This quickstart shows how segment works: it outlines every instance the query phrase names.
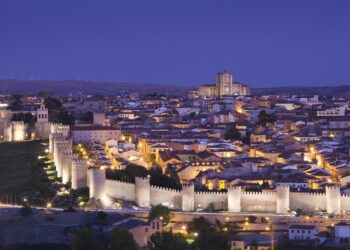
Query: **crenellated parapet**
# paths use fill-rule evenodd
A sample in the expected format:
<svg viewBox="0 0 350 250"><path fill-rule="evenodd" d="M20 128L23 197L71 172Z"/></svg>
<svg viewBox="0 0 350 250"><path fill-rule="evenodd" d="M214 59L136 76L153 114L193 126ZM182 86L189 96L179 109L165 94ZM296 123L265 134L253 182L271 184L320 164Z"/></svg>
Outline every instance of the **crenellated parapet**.
<svg viewBox="0 0 350 250"><path fill-rule="evenodd" d="M181 190L174 189L165 187L162 187L151 185L151 188L154 189L164 191L174 192L177 193L181 193Z"/></svg>
<svg viewBox="0 0 350 250"><path fill-rule="evenodd" d="M274 197L276 196L276 192L272 191L265 191L261 192L257 191L242 191L242 195L249 196L269 196Z"/></svg>

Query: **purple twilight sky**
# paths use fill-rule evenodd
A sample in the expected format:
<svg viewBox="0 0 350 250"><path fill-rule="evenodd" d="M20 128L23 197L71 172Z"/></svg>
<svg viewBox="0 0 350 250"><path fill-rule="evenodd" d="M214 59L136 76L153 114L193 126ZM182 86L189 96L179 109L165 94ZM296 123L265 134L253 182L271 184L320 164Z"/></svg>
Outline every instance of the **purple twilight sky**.
<svg viewBox="0 0 350 250"><path fill-rule="evenodd" d="M329 85L350 84L350 0L344 0L210 0L94 0L0 0L0 78L39 79L72 79L142 83L147 82L157 83L191 85L214 82L216 72L226 69L232 72L236 80L258 87L293 85Z"/></svg>

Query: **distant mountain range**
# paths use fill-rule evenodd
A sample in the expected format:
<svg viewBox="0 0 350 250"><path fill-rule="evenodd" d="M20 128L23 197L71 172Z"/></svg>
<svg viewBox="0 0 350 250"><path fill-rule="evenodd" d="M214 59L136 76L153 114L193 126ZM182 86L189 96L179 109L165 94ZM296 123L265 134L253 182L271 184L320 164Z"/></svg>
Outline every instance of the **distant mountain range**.
<svg viewBox="0 0 350 250"><path fill-rule="evenodd" d="M185 94L189 90L195 87L190 85L184 86L180 86L164 84L142 83L125 83L103 82L90 81L68 80L18 80L12 79L10 80L0 80L0 93L3 94L19 93L30 94L36 94L40 91L49 92L62 95L83 93L86 94L95 94L108 95L117 94L123 91L136 91L142 94L157 92L164 93ZM252 95L258 95L283 94L296 94L309 95L316 94L350 98L350 85L342 85L340 86L309 86L305 87L301 86L274 87L262 88L252 88Z"/></svg>
<svg viewBox="0 0 350 250"><path fill-rule="evenodd" d="M286 94L311 95L315 94L322 95L326 95L338 97L350 98L350 85L341 85L337 86L304 86L306 87L300 86L294 86L280 87L258 88L253 88L252 90L252 94L255 95L269 95Z"/></svg>
<svg viewBox="0 0 350 250"><path fill-rule="evenodd" d="M6 94L13 93L36 94L40 91L50 92L57 94L66 95L71 93L74 94L81 92L85 94L92 94L111 95L119 93L124 90L129 91L136 91L143 94L156 92L165 93L170 93L185 94L189 88L182 86L169 85L163 84L141 83L123 83L101 82L90 81L68 80L17 80L0 80L0 93Z"/></svg>

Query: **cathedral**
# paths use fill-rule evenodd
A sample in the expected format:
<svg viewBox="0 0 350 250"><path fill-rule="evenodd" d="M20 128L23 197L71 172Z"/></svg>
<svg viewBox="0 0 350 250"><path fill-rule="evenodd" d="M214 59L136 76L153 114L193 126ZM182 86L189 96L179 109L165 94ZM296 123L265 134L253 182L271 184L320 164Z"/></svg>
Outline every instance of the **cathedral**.
<svg viewBox="0 0 350 250"><path fill-rule="evenodd" d="M233 96L244 95L242 96L250 95L250 87L245 84L240 83L233 80L233 77L231 73L227 71L217 73L216 78L216 84L204 85L199 86L197 90L193 91L195 95L199 96L214 97Z"/></svg>

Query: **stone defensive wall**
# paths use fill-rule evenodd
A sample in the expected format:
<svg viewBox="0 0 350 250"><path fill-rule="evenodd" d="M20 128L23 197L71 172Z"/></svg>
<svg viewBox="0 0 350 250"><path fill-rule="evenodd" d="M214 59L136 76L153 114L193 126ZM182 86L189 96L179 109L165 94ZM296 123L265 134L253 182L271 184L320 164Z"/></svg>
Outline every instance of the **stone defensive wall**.
<svg viewBox="0 0 350 250"><path fill-rule="evenodd" d="M58 175L64 183L71 181L73 189L89 187L90 198L95 198L107 203L111 198L134 202L141 207L148 207L160 204L167 206L170 208L185 211L194 211L201 209L212 208L236 213L243 212L270 212L280 214L284 214L300 209L304 211L319 211L324 210L331 214L339 214L344 210L350 210L350 195L341 194L339 186L326 186L324 192L291 192L288 186L281 185L272 190L257 192L251 192L243 191L240 186L234 186L228 187L227 192L196 192L193 185L183 185L181 190L177 190L150 185L150 177L140 178L135 178L135 183L131 183L107 179L105 169L95 168L89 168L86 161L73 154L72 149L72 141L68 138L66 133L55 133L60 130L56 128L54 133L50 134L50 143L54 162Z"/></svg>
<svg viewBox="0 0 350 250"><path fill-rule="evenodd" d="M350 195L341 195L339 186L327 186L325 192L312 193L302 192L290 192L289 186L277 186L275 190L259 192L245 192L238 186L229 187L227 192L196 192L193 185L184 185L181 190L172 189L154 186L150 185L149 178L136 178L135 183L124 182L106 179L104 170L89 169L88 171L90 182L90 186L99 186L105 189L97 194L90 192L90 198L105 200L111 198L132 201L141 207L148 207L161 204L173 209L177 209L185 211L195 211L198 209L205 209L209 206L213 205L214 209L225 210L231 212L270 212L279 214L283 214L300 209L304 211L319 211L324 210L331 214L339 214L343 210L350 210ZM97 170L99 177L92 177ZM91 180L95 180L99 183L91 183Z"/></svg>

